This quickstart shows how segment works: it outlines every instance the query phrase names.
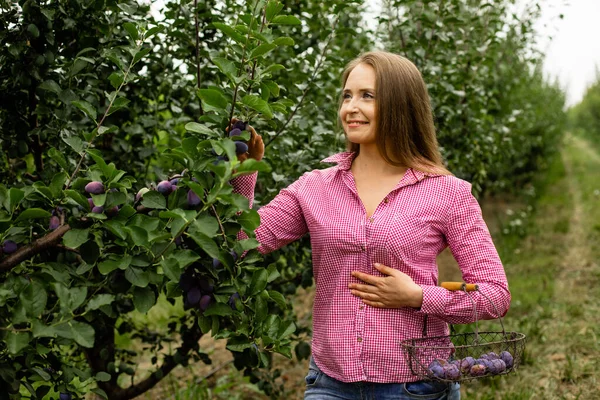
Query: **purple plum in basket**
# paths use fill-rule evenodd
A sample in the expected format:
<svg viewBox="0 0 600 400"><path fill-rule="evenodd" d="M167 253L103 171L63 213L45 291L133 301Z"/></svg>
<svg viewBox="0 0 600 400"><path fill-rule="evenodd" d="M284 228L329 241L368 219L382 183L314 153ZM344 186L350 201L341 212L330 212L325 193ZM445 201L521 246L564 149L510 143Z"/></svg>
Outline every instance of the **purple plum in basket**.
<svg viewBox="0 0 600 400"><path fill-rule="evenodd" d="M502 351L500 354L500 358L504 361L507 369L508 369L512 368L514 364L514 360L512 355L510 352L506 351Z"/></svg>
<svg viewBox="0 0 600 400"><path fill-rule="evenodd" d="M493 351L486 354L484 354L479 358L483 359L492 360L501 358Z"/></svg>
<svg viewBox="0 0 600 400"><path fill-rule="evenodd" d="M460 360L460 364L459 368L463 374L468 374L471 368L475 363L475 359L472 357L465 357L464 359Z"/></svg>
<svg viewBox="0 0 600 400"><path fill-rule="evenodd" d="M487 370L487 369L484 365L480 364L476 364L472 366L470 370L470 375L474 377L482 376L486 374Z"/></svg>
<svg viewBox="0 0 600 400"><path fill-rule="evenodd" d="M438 364L429 367L428 370L429 375L436 378L440 379L444 379L445 374L444 367Z"/></svg>
<svg viewBox="0 0 600 400"><path fill-rule="evenodd" d="M490 373L495 374L493 375L499 374L505 371L506 369L506 365L504 361L500 359L495 359L490 361L491 365L489 369Z"/></svg>
<svg viewBox="0 0 600 400"><path fill-rule="evenodd" d="M451 363L443 367L445 380L446 379L455 381L460 379L461 374L459 369L456 365Z"/></svg>

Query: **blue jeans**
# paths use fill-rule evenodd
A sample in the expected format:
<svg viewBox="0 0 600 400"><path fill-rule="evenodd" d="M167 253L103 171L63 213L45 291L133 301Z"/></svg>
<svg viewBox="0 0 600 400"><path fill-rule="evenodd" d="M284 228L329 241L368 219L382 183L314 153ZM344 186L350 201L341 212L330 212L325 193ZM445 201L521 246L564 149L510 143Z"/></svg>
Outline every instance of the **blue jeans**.
<svg viewBox="0 0 600 400"><path fill-rule="evenodd" d="M309 367L309 371L306 377L306 389L303 400L460 400L460 385L456 383L449 383L433 381L421 381L402 383L379 383L361 382L347 383L339 381L324 374L316 365L311 356Z"/></svg>

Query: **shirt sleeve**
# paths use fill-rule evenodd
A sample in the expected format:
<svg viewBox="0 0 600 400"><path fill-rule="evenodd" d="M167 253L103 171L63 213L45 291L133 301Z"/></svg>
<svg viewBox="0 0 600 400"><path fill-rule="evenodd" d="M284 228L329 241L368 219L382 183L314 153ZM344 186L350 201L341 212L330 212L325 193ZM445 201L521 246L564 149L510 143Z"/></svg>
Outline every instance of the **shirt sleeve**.
<svg viewBox="0 0 600 400"><path fill-rule="evenodd" d="M486 224L483 219L480 206L471 192L471 186L468 182L460 180L454 201L448 212L445 236L450 249L460 268L464 282L477 284L479 289L473 292L449 291L439 286L422 285L423 293L423 302L420 311L424 313L434 315L447 322L455 324L471 323L478 319L495 319L506 314L510 304L511 297L504 269Z"/></svg>
<svg viewBox="0 0 600 400"><path fill-rule="evenodd" d="M271 202L261 207L258 211L260 218L260 225L255 231L256 238L260 244L257 250L263 254L274 251L300 238L309 231L303 214L299 199L299 189L302 184L303 176L300 179L281 191ZM257 178L257 173L250 175L237 177L231 181L234 192L241 194L248 198L251 208L254 197L254 189ZM238 236L239 239L247 238L246 234L242 231Z"/></svg>

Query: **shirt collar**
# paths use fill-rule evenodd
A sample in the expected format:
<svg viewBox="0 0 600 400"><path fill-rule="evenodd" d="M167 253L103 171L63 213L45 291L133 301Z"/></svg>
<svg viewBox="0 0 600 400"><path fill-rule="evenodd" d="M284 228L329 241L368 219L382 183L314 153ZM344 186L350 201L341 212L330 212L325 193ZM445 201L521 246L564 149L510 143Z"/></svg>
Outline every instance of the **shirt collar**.
<svg viewBox="0 0 600 400"><path fill-rule="evenodd" d="M323 163L337 163L337 170L348 171L350 168L354 159L358 154L355 152L342 152L330 156L320 161ZM419 182L427 177L433 177L441 175L421 171L409 167L399 184L402 186L407 186Z"/></svg>

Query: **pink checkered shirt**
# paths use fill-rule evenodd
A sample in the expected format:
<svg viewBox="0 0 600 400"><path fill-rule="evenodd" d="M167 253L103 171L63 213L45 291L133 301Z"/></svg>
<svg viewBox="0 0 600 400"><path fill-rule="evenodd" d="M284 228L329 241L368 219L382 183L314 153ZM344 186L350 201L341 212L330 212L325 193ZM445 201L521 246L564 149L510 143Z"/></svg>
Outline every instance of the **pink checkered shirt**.
<svg viewBox="0 0 600 400"><path fill-rule="evenodd" d="M427 336L449 335L449 323L457 324L474 322L473 304L464 292L451 292L438 286L437 255L449 246L460 267L465 282L479 284L479 290L490 298L503 316L509 308L510 298L505 272L469 183L453 176L429 175L410 168L397 185L379 205L371 218L367 219L366 212L358 195L350 168L355 154L346 152L327 157L323 162L338 163L334 167L308 172L278 194L270 203L260 208L261 224L255 231L261 254L271 252L310 233L316 291L313 310L313 328L312 351L315 362L326 375L345 382L366 381L384 383L416 381L420 379L411 373L400 344L403 339L422 337L425 315ZM386 309L367 306L347 288L350 282L359 282L350 273L355 270L374 275L382 276L372 265L377 262L399 270L409 275L423 290L423 303L420 309L410 308ZM252 205L257 174L237 178L232 182L235 190L249 198ZM467 294L475 301L480 319L497 318L496 311L487 299L477 292Z"/></svg>

